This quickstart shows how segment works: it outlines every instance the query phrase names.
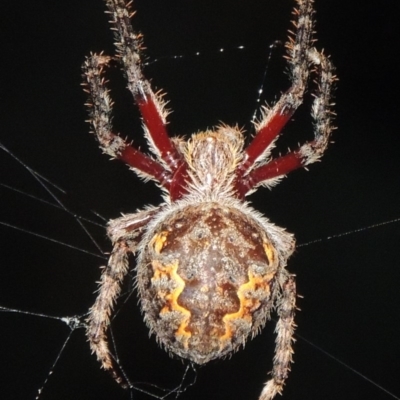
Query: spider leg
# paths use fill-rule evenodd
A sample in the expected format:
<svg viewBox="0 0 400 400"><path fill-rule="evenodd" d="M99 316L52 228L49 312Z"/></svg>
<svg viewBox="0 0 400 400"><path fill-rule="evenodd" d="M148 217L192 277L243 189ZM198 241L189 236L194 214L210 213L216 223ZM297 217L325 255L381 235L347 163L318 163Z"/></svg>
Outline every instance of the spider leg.
<svg viewBox="0 0 400 400"><path fill-rule="evenodd" d="M276 328L277 335L274 362L271 379L267 381L258 400L270 400L274 398L276 394L281 392L289 371L293 352L292 347L293 335L295 327L294 319L296 296L296 288L294 276L289 274L284 270L282 273L281 282L282 296L279 300L277 310L279 317Z"/></svg>
<svg viewBox="0 0 400 400"><path fill-rule="evenodd" d="M290 37L287 44L288 56L292 86L271 109L263 108L261 119L256 125L256 135L245 151L244 158L237 170L236 191L241 198L250 193L257 185L264 183L268 185L268 180L284 175L295 169L316 161L325 149L332 128L330 124L330 105L331 87L336 78L332 75L333 67L328 58L314 49L310 50L310 46L313 42L312 36L313 30L313 0L297 0L298 8L293 11L298 20L293 22L296 29L295 38ZM312 114L315 121L315 140L296 151L274 160L269 163L265 163L269 156L274 144L282 129L302 102L303 97L309 76L311 64L315 65L319 76L317 93L314 101ZM315 157L310 154L314 150ZM319 123L323 120L323 126Z"/></svg>
<svg viewBox="0 0 400 400"><path fill-rule="evenodd" d="M298 107L302 102L302 98L305 90L309 73L308 69L307 52L312 41L313 25L313 21L312 17L314 12L312 6L313 0L297 0L298 9L294 9L294 14L297 15L297 21L293 21L296 31L295 37L289 37L289 41L286 45L288 52L288 60L292 85L288 91L282 95L278 102L269 111L265 106L262 110L261 120L256 124L256 135L245 151L245 156L239 168L240 174L245 174L253 166L279 134L284 126L290 119Z"/></svg>
<svg viewBox="0 0 400 400"><path fill-rule="evenodd" d="M93 126L103 152L114 158L120 159L128 164L140 176L146 179L152 179L157 181L168 190L171 179L171 173L168 171L159 163L130 145L117 134L112 133L113 128L111 121L112 107L113 103L109 96L109 92L105 85L105 80L102 76L104 69L109 64L111 57L100 54L91 54L86 60L83 67L86 80L84 84L85 90L90 96L89 102L85 103L89 107L90 115L90 121Z"/></svg>
<svg viewBox="0 0 400 400"><path fill-rule="evenodd" d="M332 86L336 79L333 66L329 59L323 53L319 53L314 47L308 51L308 60L315 66L315 70L318 75L317 88L312 107L312 117L314 121L314 140L306 143L297 149L281 157L272 160L250 171L247 175L242 178L238 191L243 196L252 191L252 189L261 184L270 185L274 185L274 179L281 177L298 168L304 167L319 160L328 146L331 133L334 128L332 124L331 98Z"/></svg>
<svg viewBox="0 0 400 400"><path fill-rule="evenodd" d="M120 294L122 282L129 270L128 254L136 252L138 244L140 241L144 228L159 210L159 208L153 208L146 210L137 212L136 214L124 216L109 223L108 233L114 244L112 252L106 267L104 267L96 300L90 310L90 314L88 320L87 335L92 352L96 353L97 358L101 363L103 368L111 373L114 379L121 385L126 386L125 381L119 372L109 348L107 340L107 330L110 323L110 317L113 306Z"/></svg>
<svg viewBox="0 0 400 400"><path fill-rule="evenodd" d="M181 153L179 152L174 143L169 137L166 128L166 117L168 113L165 108L165 103L162 98L162 95L153 92L150 83L144 76L142 69L142 60L141 56L142 44L142 36L134 32L130 20L134 13L129 8L130 4L123 0L106 0L106 4L112 17L111 23L114 25L116 40L117 55L122 65L128 81L128 88L132 94L136 103L140 110L144 123L147 137L151 150L164 165L174 176L174 185L179 187L177 198L185 191L180 187L184 185L185 178L186 164ZM175 184L179 181L179 185Z"/></svg>

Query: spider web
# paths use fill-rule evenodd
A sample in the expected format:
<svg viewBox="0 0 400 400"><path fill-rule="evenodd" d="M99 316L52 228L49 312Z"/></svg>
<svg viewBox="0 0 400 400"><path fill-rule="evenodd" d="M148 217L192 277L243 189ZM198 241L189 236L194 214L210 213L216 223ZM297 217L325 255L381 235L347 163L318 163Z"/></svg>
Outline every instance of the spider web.
<svg viewBox="0 0 400 400"><path fill-rule="evenodd" d="M148 399L149 395L137 391L125 392L103 371L90 353L82 325L87 311L93 302L96 282L110 246L105 237L103 221L159 201L159 193L153 186L140 183L125 167L101 155L85 124L84 95L79 91L80 66L89 49L111 51L110 37L101 2L89 0L83 4L49 4L39 1L25 9L8 3L4 14L9 16L3 48L5 73L1 78L3 100L1 141L29 166L68 192L64 192L49 184L50 195L30 173L5 152L1 153L1 223L2 241L0 292L1 319L2 397L6 399L34 399L42 388L40 399ZM394 105L378 101L390 87L391 66L383 77L379 64L371 59L367 72L360 76L359 54L354 54L357 70L339 71L342 80L338 97L339 130L330 149L319 165L294 173L271 192L262 189L252 197L253 205L278 224L295 233L299 244L322 238L322 242L299 247L287 268L297 274L299 293L298 334L397 395L400 391L397 377L399 349L398 289L399 275L397 248L400 234L398 222L366 230L369 225L398 219L400 198L398 179L400 170L397 137L394 133ZM136 386L159 396L167 394L154 387L184 390L197 377L196 385L181 395L181 399L212 398L256 399L271 367L273 352L273 321L266 327L263 333L230 360L218 361L185 376L186 365L169 358L148 335L136 303L135 294L128 298L133 277L127 281L113 326L114 339L122 367ZM167 89L175 112L171 117L171 132L186 134L222 121L248 125L254 106L255 92L266 61L260 45L244 57L212 57L151 67L147 74ZM284 392L285 399L303 398L348 399L361 398L388 399L392 397L301 340L295 345L295 362ZM184 41L178 41L177 26L195 33L222 14L219 8L202 11L204 2L193 1L192 6L151 4L137 0L135 4L148 47L156 54L174 54L178 45L184 54L194 48L204 48L217 34L206 32L201 43L194 33ZM226 25L221 23L219 39L223 44L252 43L255 35L263 36L263 43L285 38L291 2L279 2L279 8L239 10L240 4L231 1ZM319 38L340 68L342 50L335 43L337 28L317 3ZM116 116L122 132L134 132L135 143L139 143L140 127L134 110L122 108L122 115L133 113L129 120ZM368 44L385 60L382 44L386 37L369 37ZM290 135L302 129L303 119L301 113L286 131ZM264 91L276 95L285 84L268 81ZM368 81L369 96L349 84ZM141 18L150 13L154 22L147 29ZM324 238L359 229L363 231L329 240ZM391 11L385 8L385 26L390 26ZM262 34L250 29L250 24L265 29ZM241 26L242 36L235 34L235 22ZM257 14L257 22L241 22ZM94 240L90 238L77 221L82 222ZM353 14L365 22L370 14L364 15ZM194 26L189 30L189 20L195 20ZM265 20L270 15L276 16L277 20ZM280 148L285 149L286 143L284 138ZM45 237L30 235L27 230Z"/></svg>

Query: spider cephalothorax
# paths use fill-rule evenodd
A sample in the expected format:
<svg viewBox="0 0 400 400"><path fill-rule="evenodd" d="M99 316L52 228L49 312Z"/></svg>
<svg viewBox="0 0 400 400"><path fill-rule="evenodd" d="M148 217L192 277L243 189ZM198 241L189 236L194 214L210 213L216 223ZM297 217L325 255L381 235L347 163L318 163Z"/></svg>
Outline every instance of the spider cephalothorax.
<svg viewBox="0 0 400 400"><path fill-rule="evenodd" d="M116 32L117 55L113 57L93 54L86 60L84 68L92 125L104 152L127 163L139 176L156 181L163 190L165 202L157 207L150 207L109 222L108 233L114 247L107 266L103 272L98 296L90 314L87 334L92 348L105 369L109 370L118 382L123 383L108 347L106 334L113 305L120 292L123 279L129 270L128 254L137 254L137 283L144 319L160 343L171 353L201 364L235 351L262 328L275 308L278 315L276 348L271 379L265 385L259 400L272 399L283 387L291 363L296 293L294 276L286 271L285 266L294 249L294 237L281 228L277 227L243 201L244 197L262 185L271 187L290 171L317 161L326 149L332 129L330 103L332 85L335 79L329 59L313 47L313 0L297 0L295 33L286 45L292 85L271 108L262 108L260 120L255 124L255 137L245 149L243 133L237 127L219 126L215 130L196 133L187 141L169 138L166 128L166 114L161 96L154 93L142 72L141 55L141 36L135 33L130 23L131 12L125 0L105 0ZM142 115L146 136L153 158L141 152L113 132L111 121L112 104L102 75L104 67L111 61L119 63L127 78L128 86ZM270 152L281 130L301 103L311 73L315 74L317 84L312 110L314 122L314 140L278 158L272 158Z"/></svg>

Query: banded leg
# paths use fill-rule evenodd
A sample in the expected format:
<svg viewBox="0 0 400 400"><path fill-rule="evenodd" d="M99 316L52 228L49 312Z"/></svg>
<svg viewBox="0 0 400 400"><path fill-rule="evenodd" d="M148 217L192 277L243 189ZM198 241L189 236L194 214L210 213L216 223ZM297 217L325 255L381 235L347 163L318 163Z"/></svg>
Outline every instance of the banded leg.
<svg viewBox="0 0 400 400"><path fill-rule="evenodd" d="M239 197L243 198L259 185L273 186L279 178L291 171L316 161L321 156L327 145L330 133L332 131L331 122L330 101L333 81L337 80L333 74L333 67L329 59L310 46L313 42L312 36L314 23L313 18L313 0L297 0L298 8L294 10L297 20L293 22L296 29L295 38L290 37L287 44L288 58L292 86L271 109L263 108L261 120L256 125L256 135L246 150L244 158L237 171L236 188ZM315 140L284 156L266 163L274 143L284 126L290 119L302 101L309 77L311 64L313 65L318 76L317 81L318 86L312 108L312 115L315 121Z"/></svg>
<svg viewBox="0 0 400 400"><path fill-rule="evenodd" d="M109 371L113 377L119 384L123 385L125 381L117 371L117 367L110 351L106 336L106 332L110 323L110 315L114 304L120 293L123 279L129 270L128 255L130 251L125 242L121 241L116 243L110 257L108 264L104 269L102 274L98 296L94 304L90 310L90 314L88 321L87 335L92 352L96 354L98 360L104 369Z"/></svg>
<svg viewBox="0 0 400 400"><path fill-rule="evenodd" d="M173 172L177 171L180 166L183 162L183 158L169 137L166 128L166 117L168 113L165 108L165 104L161 95L155 94L152 90L149 81L143 76L141 55L142 45L142 36L134 32L130 20L134 13L129 8L130 4L123 0L106 0L106 4L112 17L111 23L115 26L117 55L121 62L128 81L128 88L131 92L141 112L147 130L146 135L153 153L157 155L165 164L168 169Z"/></svg>
<svg viewBox="0 0 400 400"><path fill-rule="evenodd" d="M244 196L255 188L261 184L268 186L268 184L273 185L274 180L287 174L293 170L306 166L319 160L328 146L331 133L334 128L332 125L332 118L333 114L331 107L332 87L337 78L334 74L334 68L330 60L323 54L312 48L307 53L310 64L313 64L318 77L317 82L317 88L312 106L312 117L314 121L314 140L303 145L297 149L281 157L274 159L259 167L254 169L241 180L239 190L241 195Z"/></svg>
<svg viewBox="0 0 400 400"><path fill-rule="evenodd" d="M277 393L281 394L284 384L290 370L290 365L292 361L292 356L293 352L292 347L293 336L295 327L294 318L296 298L296 288L294 276L286 273L285 270L284 279L281 283L282 293L282 297L277 310L279 317L276 328L277 335L274 362L272 373L272 377L265 385L258 400L270 400L274 398Z"/></svg>
<svg viewBox="0 0 400 400"><path fill-rule="evenodd" d="M104 267L100 283L98 295L94 304L90 310L88 321L87 336L90 343L91 350L95 353L103 368L109 371L115 380L124 387L125 381L119 372L109 348L106 336L107 329L110 323L110 316L114 305L120 294L122 282L129 270L129 264L128 259L129 253L134 253L143 233L143 229L159 209L154 207L153 209L141 211L133 215L124 216L116 220L111 221L108 230L109 236L113 241L114 247L106 267Z"/></svg>
<svg viewBox="0 0 400 400"><path fill-rule="evenodd" d="M313 25L313 21L312 17L314 12L312 6L313 0L297 0L298 8L293 11L297 17L297 21L293 21L296 31L295 38L290 37L286 46L288 53L287 57L290 68L291 87L286 93L282 95L278 102L270 109L263 107L261 119L256 125L256 135L245 151L245 156L238 170L237 174L239 179L250 170L253 168L254 164L264 157L269 147L280 133L282 129L292 116L301 103L306 86L309 74L308 67L307 52L312 41Z"/></svg>
<svg viewBox="0 0 400 400"><path fill-rule="evenodd" d="M112 107L113 103L109 95L109 91L106 87L103 75L104 70L108 65L112 58L101 54L92 54L86 60L83 67L86 82L84 82L85 90L89 95L89 101L85 104L89 107L90 120L103 152L114 158L120 159L126 163L140 176L145 179L151 179L160 183L164 188L169 189L171 178L171 173L165 170L161 164L141 152L127 143L119 136L113 133L112 121Z"/></svg>

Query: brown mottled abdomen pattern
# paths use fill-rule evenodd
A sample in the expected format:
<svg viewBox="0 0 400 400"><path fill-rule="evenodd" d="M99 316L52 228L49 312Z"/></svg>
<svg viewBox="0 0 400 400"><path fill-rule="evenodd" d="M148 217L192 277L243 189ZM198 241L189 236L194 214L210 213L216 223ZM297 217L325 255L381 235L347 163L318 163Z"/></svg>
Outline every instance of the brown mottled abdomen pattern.
<svg viewBox="0 0 400 400"><path fill-rule="evenodd" d="M260 225L253 219L234 207L224 206L211 202L200 205L188 206L168 216L156 226L147 245L142 254L138 267L138 287L146 322L159 341L171 352L200 364L225 355L244 344L249 335L254 336L267 320L275 298L275 278L279 265L277 253Z"/></svg>

